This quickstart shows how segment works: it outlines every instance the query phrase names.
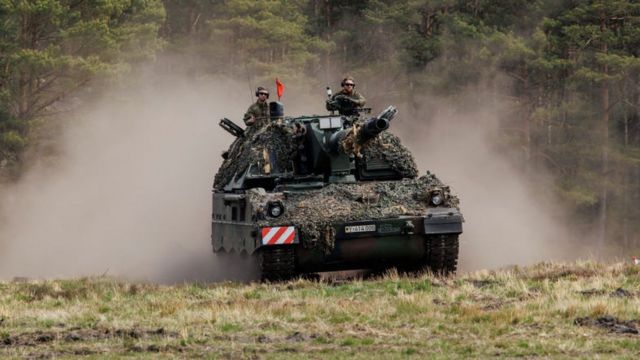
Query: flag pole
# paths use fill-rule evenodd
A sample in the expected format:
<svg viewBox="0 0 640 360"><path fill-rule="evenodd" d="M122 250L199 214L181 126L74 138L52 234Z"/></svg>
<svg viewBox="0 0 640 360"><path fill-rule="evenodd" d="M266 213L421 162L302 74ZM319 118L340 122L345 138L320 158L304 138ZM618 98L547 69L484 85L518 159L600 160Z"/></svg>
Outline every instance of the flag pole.
<svg viewBox="0 0 640 360"><path fill-rule="evenodd" d="M276 90L278 97L278 101L280 101L282 94L283 96L284 88L284 84L281 83L277 77L275 78L276 86Z"/></svg>

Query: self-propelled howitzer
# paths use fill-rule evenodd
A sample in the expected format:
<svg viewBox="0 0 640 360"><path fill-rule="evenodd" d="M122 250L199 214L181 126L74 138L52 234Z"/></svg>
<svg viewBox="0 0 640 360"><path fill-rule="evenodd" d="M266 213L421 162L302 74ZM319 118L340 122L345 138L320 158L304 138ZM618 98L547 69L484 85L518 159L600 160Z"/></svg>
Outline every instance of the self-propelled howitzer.
<svg viewBox="0 0 640 360"><path fill-rule="evenodd" d="M377 116L366 119L355 116L315 116L286 117L272 112L272 121L262 127L242 129L226 118L221 121L221 126L236 136L214 180L212 226L212 241L214 252L221 254L233 253L250 255L255 258L262 280L283 280L302 273L352 269L381 269L395 267L403 271L417 271L427 268L440 273L450 273L456 271L458 252L458 237L462 230L463 219L458 207L458 198L431 173L418 177L414 159L397 137L387 131L398 110L391 105Z"/></svg>

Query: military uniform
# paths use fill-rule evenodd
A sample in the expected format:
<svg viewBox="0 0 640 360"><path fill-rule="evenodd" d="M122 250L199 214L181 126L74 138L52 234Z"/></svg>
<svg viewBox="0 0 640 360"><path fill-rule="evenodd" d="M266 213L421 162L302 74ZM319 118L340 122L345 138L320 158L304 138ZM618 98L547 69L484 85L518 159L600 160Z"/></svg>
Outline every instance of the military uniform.
<svg viewBox="0 0 640 360"><path fill-rule="evenodd" d="M248 109L243 118L245 125L250 126L260 126L268 123L270 116L269 106L268 102L263 102L257 101L250 105ZM252 115L255 119L255 123L251 124L251 125L246 123L251 117Z"/></svg>
<svg viewBox="0 0 640 360"><path fill-rule="evenodd" d="M330 111L338 111L340 115L349 116L358 116L359 112L359 109L363 107L365 103L365 98L361 94L354 90L349 93L344 89L332 96L331 100L327 100L327 104L326 108Z"/></svg>
<svg viewBox="0 0 640 360"><path fill-rule="evenodd" d="M346 97L352 100L354 104L358 107L362 107L365 105L366 99L359 93L354 89L355 90L352 90L351 94L347 93L345 89L342 89L342 90L338 92L332 96L332 100L335 100L337 96L341 95Z"/></svg>

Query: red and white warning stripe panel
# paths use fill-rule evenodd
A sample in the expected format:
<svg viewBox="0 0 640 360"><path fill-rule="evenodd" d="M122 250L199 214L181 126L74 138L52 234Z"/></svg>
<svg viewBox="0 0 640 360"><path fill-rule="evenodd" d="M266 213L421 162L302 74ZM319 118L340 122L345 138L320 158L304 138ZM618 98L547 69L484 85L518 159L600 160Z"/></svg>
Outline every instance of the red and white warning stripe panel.
<svg viewBox="0 0 640 360"><path fill-rule="evenodd" d="M286 226L282 227L266 227L261 229L262 241L262 245L273 245L290 244L297 243L296 231L294 226Z"/></svg>

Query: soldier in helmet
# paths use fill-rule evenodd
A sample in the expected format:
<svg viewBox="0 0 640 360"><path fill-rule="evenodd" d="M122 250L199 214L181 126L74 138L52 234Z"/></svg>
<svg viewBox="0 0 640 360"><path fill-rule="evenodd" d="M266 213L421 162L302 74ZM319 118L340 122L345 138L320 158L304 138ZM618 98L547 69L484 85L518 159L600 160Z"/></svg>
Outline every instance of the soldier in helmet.
<svg viewBox="0 0 640 360"><path fill-rule="evenodd" d="M244 116L243 120L247 126L260 126L268 123L270 114L269 105L267 101L269 97L269 92L265 88L260 86L257 89L255 93L257 100L256 102L250 105L247 111Z"/></svg>
<svg viewBox="0 0 640 360"><path fill-rule="evenodd" d="M342 90L333 95L331 99L327 101L327 109L331 111L337 110L342 115L357 115L358 111L357 110L365 105L366 100L360 93L355 90L355 82L352 76L347 76L341 81Z"/></svg>

